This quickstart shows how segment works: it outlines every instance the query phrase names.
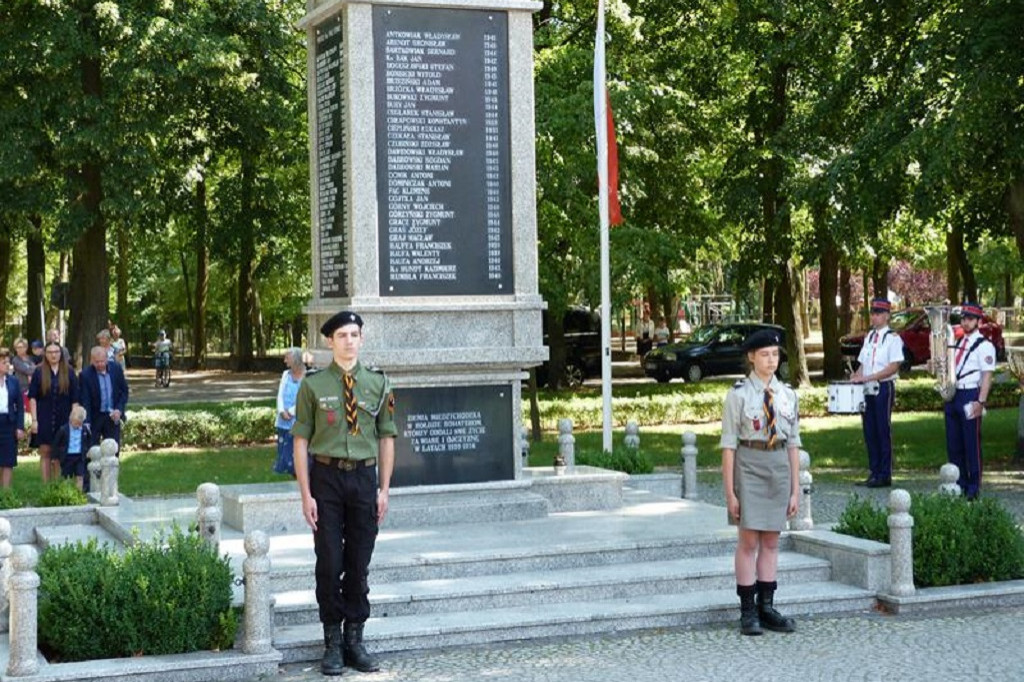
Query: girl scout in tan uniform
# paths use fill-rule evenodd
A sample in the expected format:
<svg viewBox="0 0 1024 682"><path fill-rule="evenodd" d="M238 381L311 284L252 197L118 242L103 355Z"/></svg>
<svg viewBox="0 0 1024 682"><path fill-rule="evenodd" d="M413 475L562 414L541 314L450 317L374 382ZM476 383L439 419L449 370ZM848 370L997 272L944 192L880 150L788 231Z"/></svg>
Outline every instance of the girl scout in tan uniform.
<svg viewBox="0 0 1024 682"><path fill-rule="evenodd" d="M797 394L774 375L779 365L781 337L776 330L760 330L743 343L752 371L746 378L736 383L727 395L724 408L721 440L723 483L730 522L740 526L735 558L737 592L741 602L741 630L744 635L761 635L763 627L774 631L791 632L795 629L794 621L781 615L773 606L776 578L780 532L785 529L787 518L797 514L800 435Z"/></svg>

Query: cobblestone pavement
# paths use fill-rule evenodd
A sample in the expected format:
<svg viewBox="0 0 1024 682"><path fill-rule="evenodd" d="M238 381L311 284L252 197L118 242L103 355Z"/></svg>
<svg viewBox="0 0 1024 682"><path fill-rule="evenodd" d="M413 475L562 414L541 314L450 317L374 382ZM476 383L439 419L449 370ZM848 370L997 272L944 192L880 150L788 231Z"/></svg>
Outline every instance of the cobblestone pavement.
<svg viewBox="0 0 1024 682"><path fill-rule="evenodd" d="M918 617L888 616L875 613L837 618L821 618L801 621L795 634L768 633L758 638L742 637L733 625L681 630L659 630L625 635L503 645L384 656L380 673L365 674L347 670L343 678L324 678L314 664L284 665L275 679L284 682L311 682L315 680L342 679L357 682L450 682L473 681L500 682L605 682L624 679L631 682L700 681L861 681L888 680L953 682L982 679L995 682L1024 680L1024 659L1021 655L1023 608Z"/></svg>

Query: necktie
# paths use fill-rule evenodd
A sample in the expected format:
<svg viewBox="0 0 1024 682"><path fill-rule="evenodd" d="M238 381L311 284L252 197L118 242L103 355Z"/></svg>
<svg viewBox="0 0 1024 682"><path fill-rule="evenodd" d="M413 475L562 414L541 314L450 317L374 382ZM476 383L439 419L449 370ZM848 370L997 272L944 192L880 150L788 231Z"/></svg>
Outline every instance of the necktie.
<svg viewBox="0 0 1024 682"><path fill-rule="evenodd" d="M357 404L354 392L354 377L350 374L345 372L344 376L346 421L348 425L348 430L350 434L355 435L359 434L359 428L357 418Z"/></svg>
<svg viewBox="0 0 1024 682"><path fill-rule="evenodd" d="M766 417L766 431L768 435L768 444L769 448L774 447L777 435L775 413L773 403L773 394L771 389L766 388L764 391L764 410Z"/></svg>
<svg viewBox="0 0 1024 682"><path fill-rule="evenodd" d="M954 365L954 369L959 367L962 358L967 347L967 336L965 335L962 339L955 360Z"/></svg>

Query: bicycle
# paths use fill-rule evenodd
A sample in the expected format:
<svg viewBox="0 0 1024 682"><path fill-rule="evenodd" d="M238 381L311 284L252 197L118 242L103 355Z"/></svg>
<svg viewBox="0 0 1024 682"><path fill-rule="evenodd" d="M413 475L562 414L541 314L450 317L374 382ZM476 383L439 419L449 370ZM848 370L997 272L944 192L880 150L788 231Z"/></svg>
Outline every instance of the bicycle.
<svg viewBox="0 0 1024 682"><path fill-rule="evenodd" d="M166 388L170 386L171 380L171 353L168 351L157 352L154 359L156 372L155 379L155 386L159 388L161 387Z"/></svg>

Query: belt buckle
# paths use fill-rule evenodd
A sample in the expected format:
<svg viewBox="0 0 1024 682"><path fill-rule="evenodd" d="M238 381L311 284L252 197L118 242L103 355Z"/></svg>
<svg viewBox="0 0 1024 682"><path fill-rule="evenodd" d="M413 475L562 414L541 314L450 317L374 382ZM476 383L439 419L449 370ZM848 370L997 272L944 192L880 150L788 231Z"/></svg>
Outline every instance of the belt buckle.
<svg viewBox="0 0 1024 682"><path fill-rule="evenodd" d="M344 471L349 472L355 470L359 463L358 460L346 459L338 459L338 467Z"/></svg>

